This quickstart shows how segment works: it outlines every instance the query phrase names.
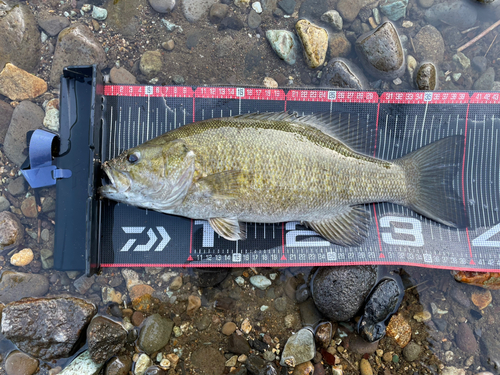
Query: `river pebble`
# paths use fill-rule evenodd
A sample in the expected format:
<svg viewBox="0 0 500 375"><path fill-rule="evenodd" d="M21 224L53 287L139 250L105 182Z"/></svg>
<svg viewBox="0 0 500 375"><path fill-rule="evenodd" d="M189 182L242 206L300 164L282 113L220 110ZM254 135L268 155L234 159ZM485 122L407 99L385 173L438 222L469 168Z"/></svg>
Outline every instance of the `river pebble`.
<svg viewBox="0 0 500 375"><path fill-rule="evenodd" d="M292 367L304 363L313 359L315 354L314 334L308 328L303 328L289 338L286 343L283 350L280 362L282 366L290 366Z"/></svg>
<svg viewBox="0 0 500 375"><path fill-rule="evenodd" d="M212 23L217 24L219 24L226 16L228 12L229 8L228 4L216 3L210 7L209 15L209 19Z"/></svg>
<svg viewBox="0 0 500 375"><path fill-rule="evenodd" d="M436 68L435 68L434 64L430 63L424 63L419 66L415 75L415 83L418 89L427 91L431 90L435 90L438 81L437 72Z"/></svg>
<svg viewBox="0 0 500 375"><path fill-rule="evenodd" d="M348 88L358 90L365 90L369 88L369 83L362 70L349 60L341 58L335 58L330 60L326 66L322 71L321 81L321 86L325 87Z"/></svg>
<svg viewBox="0 0 500 375"><path fill-rule="evenodd" d="M322 65L325 60L328 47L328 34L326 30L306 20L300 20L294 25L303 47L304 56L309 67L312 68L316 68Z"/></svg>
<svg viewBox="0 0 500 375"><path fill-rule="evenodd" d="M148 1L150 5L156 12L163 13L168 13L172 11L175 8L176 4L176 0L148 0Z"/></svg>
<svg viewBox="0 0 500 375"><path fill-rule="evenodd" d="M272 48L280 58L290 65L295 64L297 58L298 48L299 48L298 43L299 43L294 33L284 30L268 30L266 33L266 37L270 44Z"/></svg>
<svg viewBox="0 0 500 375"><path fill-rule="evenodd" d="M185 17L189 22L195 22L202 18L209 10L211 6L217 2L217 0L184 0L182 3L182 10Z"/></svg>
<svg viewBox="0 0 500 375"><path fill-rule="evenodd" d="M153 314L147 318L144 322L139 335L138 345L142 350L148 354L150 354L161 349L169 342L172 331L173 330L174 322L168 319L162 317L158 314Z"/></svg>
<svg viewBox="0 0 500 375"><path fill-rule="evenodd" d="M495 71L493 67L489 67L478 79L474 82L473 87L474 90L487 91L491 90L493 86L493 83L495 79Z"/></svg>
<svg viewBox="0 0 500 375"><path fill-rule="evenodd" d="M32 375L37 371L39 364L38 360L24 353L17 351L12 351L8 356L5 361L5 372L9 375Z"/></svg>
<svg viewBox="0 0 500 375"><path fill-rule="evenodd" d="M467 353L475 353L478 349L478 344L474 335L473 331L467 323L460 323L458 326L455 337L456 345L462 350Z"/></svg>
<svg viewBox="0 0 500 375"><path fill-rule="evenodd" d="M41 95L47 91L47 85L45 81L9 63L8 63L0 73L0 94L8 97L12 100L22 100L35 98Z"/></svg>
<svg viewBox="0 0 500 375"><path fill-rule="evenodd" d="M32 262L34 258L34 256L33 251L29 248L25 248L11 256L10 263L15 266L22 267L26 266Z"/></svg>
<svg viewBox="0 0 500 375"><path fill-rule="evenodd" d="M262 275L255 275L251 277L250 278L250 283L257 288L262 290L266 290L268 287L272 285L272 282L266 277Z"/></svg>
<svg viewBox="0 0 500 375"><path fill-rule="evenodd" d="M335 10L330 10L326 12L321 16L321 21L325 22L331 25L334 30L337 31L342 31L343 26L343 22L342 18L339 13Z"/></svg>

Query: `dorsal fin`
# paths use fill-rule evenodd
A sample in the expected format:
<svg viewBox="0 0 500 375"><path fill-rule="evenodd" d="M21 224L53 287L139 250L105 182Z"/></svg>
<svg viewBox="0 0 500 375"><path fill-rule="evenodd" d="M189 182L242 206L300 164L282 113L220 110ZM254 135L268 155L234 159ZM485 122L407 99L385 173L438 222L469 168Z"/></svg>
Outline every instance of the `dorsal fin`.
<svg viewBox="0 0 500 375"><path fill-rule="evenodd" d="M285 121L292 124L312 127L318 129L323 133L341 142L351 149L362 153L366 152L366 148L363 142L365 137L360 135L366 134L366 128L370 119L362 117L356 114L345 112L337 112L331 113L325 112L303 116L299 116L296 112L290 113L286 112L251 113L234 116L234 118L258 121Z"/></svg>

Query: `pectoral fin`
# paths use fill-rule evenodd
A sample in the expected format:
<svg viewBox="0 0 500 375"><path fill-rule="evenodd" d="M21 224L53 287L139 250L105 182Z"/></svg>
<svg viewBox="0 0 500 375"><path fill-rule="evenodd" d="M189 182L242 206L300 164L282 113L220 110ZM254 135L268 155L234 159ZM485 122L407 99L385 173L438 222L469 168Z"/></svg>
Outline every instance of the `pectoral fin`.
<svg viewBox="0 0 500 375"><path fill-rule="evenodd" d="M241 190L241 186L247 186L250 178L250 174L246 172L230 170L206 176L197 181L202 191L203 191L212 198L221 199L232 199L237 198Z"/></svg>
<svg viewBox="0 0 500 375"><path fill-rule="evenodd" d="M343 207L334 217L320 221L305 222L304 224L308 227L312 229L330 242L343 246L359 246L363 243L367 236L370 223L371 222L369 213L365 210L363 206Z"/></svg>
<svg viewBox="0 0 500 375"><path fill-rule="evenodd" d="M244 224L240 223L236 218L210 218L209 222L212 227L217 234L226 239L232 241L242 240L246 239L246 233Z"/></svg>

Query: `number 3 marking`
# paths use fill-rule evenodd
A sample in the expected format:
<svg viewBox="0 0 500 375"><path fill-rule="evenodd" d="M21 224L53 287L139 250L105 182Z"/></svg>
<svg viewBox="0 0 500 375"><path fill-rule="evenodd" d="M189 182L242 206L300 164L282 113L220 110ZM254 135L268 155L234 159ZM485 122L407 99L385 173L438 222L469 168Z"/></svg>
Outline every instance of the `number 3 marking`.
<svg viewBox="0 0 500 375"><path fill-rule="evenodd" d="M381 233L382 240L387 244L394 245L420 247L424 246L424 239L422 233L422 229L421 222L415 219L411 218L398 217L390 216L385 216L380 219L379 224L381 228L391 228L391 222L411 224L411 228L403 228L392 226L392 232L385 232ZM392 234L399 234L410 235L415 239L411 240L395 239Z"/></svg>

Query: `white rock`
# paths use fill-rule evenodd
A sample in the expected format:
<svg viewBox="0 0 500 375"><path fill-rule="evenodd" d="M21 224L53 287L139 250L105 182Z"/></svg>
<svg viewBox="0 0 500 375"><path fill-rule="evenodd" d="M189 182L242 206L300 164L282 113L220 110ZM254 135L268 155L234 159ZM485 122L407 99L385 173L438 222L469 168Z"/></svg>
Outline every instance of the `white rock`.
<svg viewBox="0 0 500 375"><path fill-rule="evenodd" d="M130 269L122 269L121 271L122 275L126 281L126 285L128 290L130 290L133 286L142 284L144 283L140 281L138 273Z"/></svg>
<svg viewBox="0 0 500 375"><path fill-rule="evenodd" d="M80 355L69 364L64 370L59 373L59 375L94 375L99 373L105 362L100 364L96 364L91 358L89 351L87 350Z"/></svg>
<svg viewBox="0 0 500 375"><path fill-rule="evenodd" d="M273 78L269 77L265 77L263 81L263 85L268 88L278 88L278 84Z"/></svg>
<svg viewBox="0 0 500 375"><path fill-rule="evenodd" d="M105 8L101 8L96 6L93 6L92 17L93 18L97 20L102 21L106 19L107 17L107 11Z"/></svg>
<svg viewBox="0 0 500 375"><path fill-rule="evenodd" d="M256 12L260 14L263 11L261 3L257 1L257 2L252 3L252 7Z"/></svg>
<svg viewBox="0 0 500 375"><path fill-rule="evenodd" d="M271 280L262 275L255 275L250 278L250 283L254 286L262 290L264 290L271 286L272 284Z"/></svg>
<svg viewBox="0 0 500 375"><path fill-rule="evenodd" d="M134 374L135 375L142 375L146 372L147 368L153 364L153 363L150 358L146 354L142 353L139 357L135 365Z"/></svg>
<svg viewBox="0 0 500 375"><path fill-rule="evenodd" d="M198 20L207 13L212 5L218 2L217 0L183 0L182 5L182 10L185 17L189 22L194 22Z"/></svg>
<svg viewBox="0 0 500 375"><path fill-rule="evenodd" d="M448 366L450 367L446 367L442 370L441 375L465 375L465 370L463 369L457 368L453 366Z"/></svg>

